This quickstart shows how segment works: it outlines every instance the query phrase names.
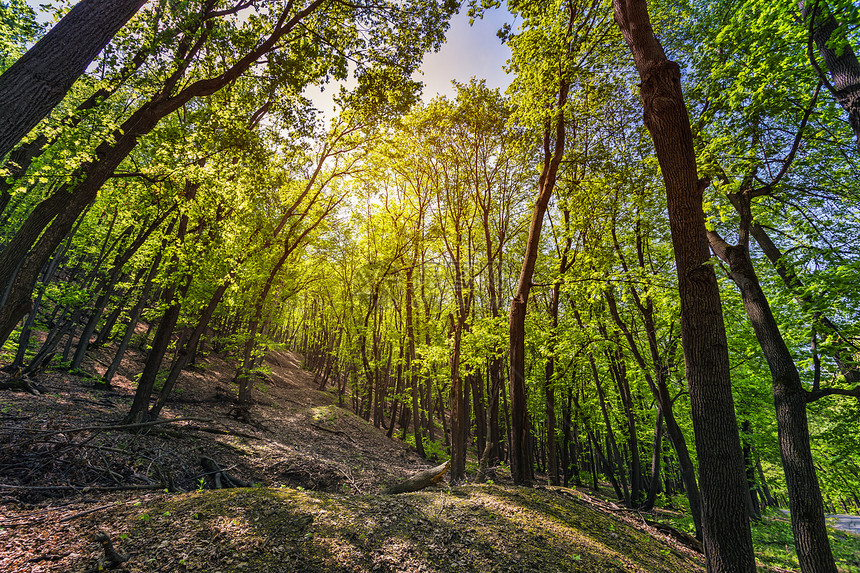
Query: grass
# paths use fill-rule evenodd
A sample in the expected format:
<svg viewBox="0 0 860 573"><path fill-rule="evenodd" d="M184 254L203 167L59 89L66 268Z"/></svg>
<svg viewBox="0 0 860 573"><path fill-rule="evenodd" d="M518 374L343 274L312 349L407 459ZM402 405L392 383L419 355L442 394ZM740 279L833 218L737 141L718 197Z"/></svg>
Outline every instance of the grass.
<svg viewBox="0 0 860 573"><path fill-rule="evenodd" d="M759 571L771 571L775 569L800 570L789 517L778 510L769 510L762 517L762 522L751 522L751 530L756 557L759 563ZM860 573L860 536L828 528L831 547L839 573ZM693 533L692 519L686 514L666 521L678 529Z"/></svg>
<svg viewBox="0 0 860 573"><path fill-rule="evenodd" d="M770 512L765 515L760 523L753 523L752 532L754 546L758 559L767 566L795 570L800 569L794 545L790 519L782 513ZM855 535L828 528L831 546L838 570L842 573L860 573L860 536Z"/></svg>

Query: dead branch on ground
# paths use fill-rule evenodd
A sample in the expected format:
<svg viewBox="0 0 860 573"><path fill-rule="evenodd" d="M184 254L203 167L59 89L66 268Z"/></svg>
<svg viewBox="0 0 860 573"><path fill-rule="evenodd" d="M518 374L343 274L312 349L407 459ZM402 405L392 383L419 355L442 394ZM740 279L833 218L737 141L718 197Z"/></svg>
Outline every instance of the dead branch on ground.
<svg viewBox="0 0 860 573"><path fill-rule="evenodd" d="M241 480L233 476L219 466L213 459L203 456L200 460L200 464L207 473L205 476L209 477L213 485L212 489L234 488L241 487L253 487L252 483Z"/></svg>
<svg viewBox="0 0 860 573"><path fill-rule="evenodd" d="M419 491L442 480L451 462L447 461L445 463L430 469L419 472L407 479L386 489L383 494L398 494Z"/></svg>

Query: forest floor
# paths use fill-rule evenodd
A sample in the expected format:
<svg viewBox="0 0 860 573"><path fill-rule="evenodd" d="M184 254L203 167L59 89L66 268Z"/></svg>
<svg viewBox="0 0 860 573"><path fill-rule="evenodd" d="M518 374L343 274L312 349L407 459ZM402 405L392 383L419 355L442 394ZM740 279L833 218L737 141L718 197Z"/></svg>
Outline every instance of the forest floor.
<svg viewBox="0 0 860 573"><path fill-rule="evenodd" d="M254 426L232 418L233 366L213 355L185 374L161 418L178 421L147 427L145 432L131 433L112 428L128 410L133 394L133 372L140 372L140 355L132 354L108 391L87 376L49 371L38 379L44 394L0 393L0 570L11 572L96 572L105 550L94 538L101 530L127 560L116 570L130 572L177 571L238 572L357 572L704 571L702 554L645 523L646 515L624 509L583 489L549 487L519 488L506 484L501 474L495 484L451 486L444 484L419 492L394 496L381 494L383 488L431 466L408 447L339 405L334 393L317 390L313 375L301 369L299 355L273 351L266 360L271 375L255 391ZM237 479L255 483L255 487L215 490L199 459L209 457ZM87 368L97 376L108 358L95 353Z"/></svg>

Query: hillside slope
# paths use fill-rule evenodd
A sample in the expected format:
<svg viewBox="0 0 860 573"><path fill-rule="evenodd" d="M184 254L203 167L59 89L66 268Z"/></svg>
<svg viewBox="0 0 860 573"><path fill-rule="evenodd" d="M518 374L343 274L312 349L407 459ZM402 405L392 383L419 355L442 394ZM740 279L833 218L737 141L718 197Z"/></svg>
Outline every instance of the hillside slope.
<svg viewBox="0 0 860 573"><path fill-rule="evenodd" d="M429 465L405 446L336 404L336 397L313 387L313 376L299 368L299 356L274 352L269 358L270 380L259 388L254 416L262 425L253 428L230 417L231 368L214 356L183 378L180 393L163 416L188 420L149 428L149 434L131 434L104 429L119 418L131 400L133 383L126 378L108 392L77 376L52 372L39 381L49 390L45 395L3 394L0 440L0 571L87 571L105 553L93 537L103 530L119 552L130 558L119 571L311 571L440 571L701 571L701 558L645 526L639 514L621 512L578 491L561 488L519 488L502 485L443 486L397 497L380 494L383 488ZM211 484L197 460L206 455L235 476L264 486L229 490L203 489ZM98 355L90 367L98 373Z"/></svg>

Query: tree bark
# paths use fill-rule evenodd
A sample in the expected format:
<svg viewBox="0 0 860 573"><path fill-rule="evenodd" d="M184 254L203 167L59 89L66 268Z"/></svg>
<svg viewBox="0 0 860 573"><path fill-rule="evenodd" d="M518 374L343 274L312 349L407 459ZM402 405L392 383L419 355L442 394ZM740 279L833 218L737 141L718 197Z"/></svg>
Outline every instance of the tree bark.
<svg viewBox="0 0 860 573"><path fill-rule="evenodd" d="M445 463L430 469L419 472L405 480L384 490L383 494L397 494L418 491L441 481L449 467L450 461L446 461Z"/></svg>
<svg viewBox="0 0 860 573"><path fill-rule="evenodd" d="M755 572L755 561L746 504L746 478L732 394L727 346L718 286L713 268L708 264L709 254L702 204L702 187L698 180L691 128L681 89L679 66L667 58L652 29L645 0L614 0L615 17L632 54L641 79L640 89L644 112L644 122L652 137L666 188L669 219L679 283L682 339L699 463L703 514L703 540L708 571Z"/></svg>
<svg viewBox="0 0 860 573"><path fill-rule="evenodd" d="M0 158L4 157L23 137L61 101L76 80L119 30L140 8L146 0L82 0L41 39L0 76Z"/></svg>
<svg viewBox="0 0 860 573"><path fill-rule="evenodd" d="M511 427L510 462L512 477L515 484L522 485L532 483L531 463L528 455L527 408L527 399L525 383L525 321L529 296L537 258L544 215L555 186L558 170L564 153L565 137L565 123L563 111L569 91L569 81L564 78L560 80L555 115L547 124L544 136L544 161L538 184L538 194L530 224L523 264L516 291L511 303L509 318L510 387L511 403ZM554 141L551 146L551 139L554 135Z"/></svg>
<svg viewBox="0 0 860 573"><path fill-rule="evenodd" d="M860 62L846 37L833 37L840 26L824 0L803 0L799 3L805 21L809 21L808 25L810 33L809 58L816 70L821 72L812 49L813 41L818 49L830 77L830 82L825 82L839 105L847 112L850 124L860 149Z"/></svg>
<svg viewBox="0 0 860 573"><path fill-rule="evenodd" d="M789 497L789 505L796 550L802 573L837 573L827 534L822 496L811 451L806 408L807 395L790 352L784 341L765 295L758 281L748 250L748 232L750 219L749 196L744 196L742 200L740 241L737 246L728 245L715 231L708 232L712 248L716 254L730 266L730 276L740 290L744 306L771 372L773 397L776 410L779 444Z"/></svg>

